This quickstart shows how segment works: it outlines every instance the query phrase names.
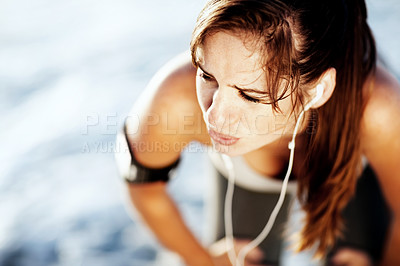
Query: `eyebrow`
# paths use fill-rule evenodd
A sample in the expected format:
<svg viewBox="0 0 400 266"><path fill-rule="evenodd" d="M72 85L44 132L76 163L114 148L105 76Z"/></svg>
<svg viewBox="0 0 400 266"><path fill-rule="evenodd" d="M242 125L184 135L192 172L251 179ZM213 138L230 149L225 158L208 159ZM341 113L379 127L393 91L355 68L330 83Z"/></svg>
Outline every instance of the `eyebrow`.
<svg viewBox="0 0 400 266"><path fill-rule="evenodd" d="M265 91L261 91L256 89L248 88L242 88L235 85L229 84L228 85L228 86L241 91L246 92L261 94L265 94ZM203 72L207 75L211 77L216 78L213 75L206 71L204 69L201 65L202 64L198 64L198 66L201 70Z"/></svg>

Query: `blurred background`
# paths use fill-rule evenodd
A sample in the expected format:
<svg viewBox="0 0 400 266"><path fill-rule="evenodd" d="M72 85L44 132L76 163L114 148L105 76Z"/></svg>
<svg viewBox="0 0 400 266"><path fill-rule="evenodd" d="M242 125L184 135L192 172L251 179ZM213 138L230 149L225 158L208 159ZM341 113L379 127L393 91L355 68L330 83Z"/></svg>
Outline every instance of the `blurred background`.
<svg viewBox="0 0 400 266"><path fill-rule="evenodd" d="M133 221L126 211L124 194L114 161L115 135L135 100L145 87L152 75L173 56L188 49L191 31L205 0L140 1L136 0L74 0L66 1L44 0L0 0L0 254L0 266L51 265L94 265L98 266L147 265L176 265L176 258L164 250L133 213ZM203 237L204 195L207 188L207 170L209 166L204 153L193 150L184 154L177 178L171 182L169 188L190 227L197 236ZM399 79L400 72L400 2L396 0L367 0L371 25L376 37L379 51Z"/></svg>

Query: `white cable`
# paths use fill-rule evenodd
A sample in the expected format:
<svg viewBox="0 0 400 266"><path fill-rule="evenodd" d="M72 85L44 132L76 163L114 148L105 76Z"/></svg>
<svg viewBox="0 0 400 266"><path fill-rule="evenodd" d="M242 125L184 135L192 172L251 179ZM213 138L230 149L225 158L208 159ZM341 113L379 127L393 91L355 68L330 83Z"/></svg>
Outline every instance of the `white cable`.
<svg viewBox="0 0 400 266"><path fill-rule="evenodd" d="M239 251L238 257L236 257L236 253L234 249L233 237L232 214L232 204L235 175L233 169L233 165L230 159L227 155L223 155L223 159L228 170L228 185L225 200L225 208L224 213L225 223L226 243L228 250L228 255L229 259L233 265L240 266L244 265L245 258L249 252L260 244L268 235L273 226L284 201L287 189L288 181L292 170L294 157L295 144L295 140L300 122L305 112L308 108L307 108L301 112L295 126L291 141L289 143L288 148L291 150L290 153L288 168L283 182L279 198L274 208L266 225L258 236Z"/></svg>
<svg viewBox="0 0 400 266"><path fill-rule="evenodd" d="M228 184L226 193L225 198L224 210L224 214L225 236L226 234L225 240L226 248L228 252L228 257L232 265L235 265L236 257L236 253L234 248L233 237L233 227L232 222L233 224L232 213L232 205L234 189L235 176L233 166L231 159L227 155L223 154L222 158L228 171Z"/></svg>

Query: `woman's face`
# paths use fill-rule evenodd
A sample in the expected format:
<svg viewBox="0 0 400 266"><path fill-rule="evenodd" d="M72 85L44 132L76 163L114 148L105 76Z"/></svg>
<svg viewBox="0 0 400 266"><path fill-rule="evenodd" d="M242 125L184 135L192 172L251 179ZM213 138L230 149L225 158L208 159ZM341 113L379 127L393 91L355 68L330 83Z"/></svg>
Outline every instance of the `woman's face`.
<svg viewBox="0 0 400 266"><path fill-rule="evenodd" d="M274 112L270 104L260 103L258 99L262 98L267 90L266 75L262 68L259 52L256 43L248 40L244 43L240 35L227 32L218 32L207 37L203 45L197 51L199 65L196 78L197 97L211 138L214 146L218 151L232 156L244 154L263 147L294 131L294 118L288 116L293 108L289 96L278 102L282 113ZM250 88L258 92L242 91Z"/></svg>

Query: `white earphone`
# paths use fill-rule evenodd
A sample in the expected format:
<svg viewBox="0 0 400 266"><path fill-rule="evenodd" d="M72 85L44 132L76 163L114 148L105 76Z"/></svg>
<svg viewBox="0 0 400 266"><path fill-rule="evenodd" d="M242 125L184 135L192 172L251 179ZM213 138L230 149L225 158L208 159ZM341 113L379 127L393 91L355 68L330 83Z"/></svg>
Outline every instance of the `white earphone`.
<svg viewBox="0 0 400 266"><path fill-rule="evenodd" d="M304 111L305 111L309 110L312 106L313 105L319 100L320 100L324 92L324 88L322 84L318 84L316 88L316 95L306 106L305 104Z"/></svg>
<svg viewBox="0 0 400 266"><path fill-rule="evenodd" d="M279 198L265 226L259 235L252 241L240 250L237 256L234 249L233 240L232 211L232 203L234 188L235 176L232 163L229 156L223 154L222 157L228 170L228 185L225 200L224 214L226 238L226 244L228 251L228 256L232 264L236 266L243 266L247 254L261 243L268 235L283 204L285 197L290 174L293 166L295 143L295 139L300 122L305 112L311 108L318 100L320 100L324 92L324 88L322 84L318 84L316 88L316 96L308 103L304 107L298 118L293 132L292 139L289 143L288 147L290 150L290 154L288 167L282 186Z"/></svg>

